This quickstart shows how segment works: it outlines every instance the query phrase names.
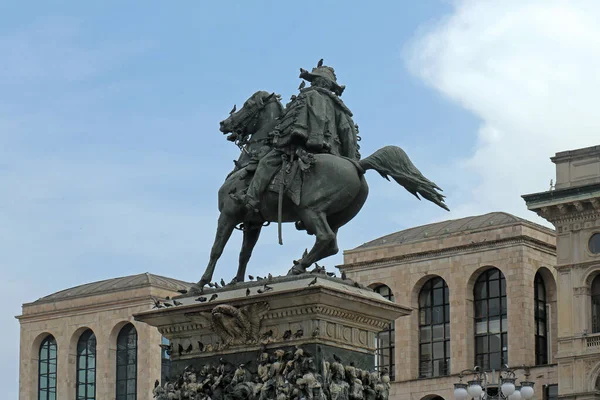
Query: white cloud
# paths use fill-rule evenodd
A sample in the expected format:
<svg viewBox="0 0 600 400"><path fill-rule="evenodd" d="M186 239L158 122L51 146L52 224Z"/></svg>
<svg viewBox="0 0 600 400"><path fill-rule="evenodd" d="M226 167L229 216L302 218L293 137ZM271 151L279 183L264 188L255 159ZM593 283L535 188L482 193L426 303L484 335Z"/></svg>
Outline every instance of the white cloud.
<svg viewBox="0 0 600 400"><path fill-rule="evenodd" d="M406 49L407 62L412 72L449 99L460 104L481 119L476 146L472 155L455 167L453 174L463 182L472 182L472 176L478 177L475 184L461 184L454 200L453 216L471 215L494 210L504 210L532 219L537 218L527 210L520 195L548 189L550 179L554 177L554 167L548 158L558 151L600 144L600 115L598 103L600 92L600 28L600 3L596 1L520 0L486 1L463 0L455 2L452 14L424 28Z"/></svg>

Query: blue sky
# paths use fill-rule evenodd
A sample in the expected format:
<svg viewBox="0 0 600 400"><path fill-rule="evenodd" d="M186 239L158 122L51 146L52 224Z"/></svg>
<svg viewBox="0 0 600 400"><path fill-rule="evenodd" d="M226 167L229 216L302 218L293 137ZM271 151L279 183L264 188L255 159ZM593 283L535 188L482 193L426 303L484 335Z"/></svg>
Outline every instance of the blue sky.
<svg viewBox="0 0 600 400"><path fill-rule="evenodd" d="M297 92L299 68L311 69L321 57L336 70L339 82L347 86L343 98L360 126L363 156L389 143L403 148L422 172L445 190L452 213L415 199L403 189L369 172L370 196L361 214L339 233L340 248L349 249L390 232L433 221L503 210L540 222L526 209L519 195L544 190L555 173L548 158L557 151L597 144L598 113L593 106L600 83L597 57L589 54L600 35L592 16L600 14L595 2L514 1L494 2L428 0L406 2L312 1L196 2L158 3L140 2L7 2L0 4L0 178L4 190L0 202L0 262L4 278L0 286L7 299L0 321L5 337L0 347L0 373L9 381L17 381L18 323L12 316L20 314L20 304L77 284L147 271L190 281L198 280L207 261L218 215L216 204L217 191L239 151L218 132L218 124L236 102L239 106L256 90L276 91L286 99ZM249 268L249 273L284 273L313 239L286 226L283 247L277 245L276 227L265 229ZM242 235L234 234L218 266L216 277L232 278ZM330 268L342 262L341 254L323 263Z"/></svg>

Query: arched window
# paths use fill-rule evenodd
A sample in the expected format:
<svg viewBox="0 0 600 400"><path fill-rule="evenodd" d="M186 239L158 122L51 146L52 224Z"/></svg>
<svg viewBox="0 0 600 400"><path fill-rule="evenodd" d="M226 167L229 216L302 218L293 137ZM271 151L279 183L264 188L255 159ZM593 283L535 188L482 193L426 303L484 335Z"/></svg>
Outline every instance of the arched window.
<svg viewBox="0 0 600 400"><path fill-rule="evenodd" d="M390 379L394 380L395 372L394 354L395 346L395 323L392 321L386 329L377 334L376 339L376 353L375 366L378 371L382 371L385 369L389 370ZM393 302L394 298L393 294L390 288L384 285L381 285L374 288L373 290L381 295L385 298Z"/></svg>
<svg viewBox="0 0 600 400"><path fill-rule="evenodd" d="M436 277L427 281L421 290L419 296L419 340L420 344L419 363L419 377L432 377L446 375L449 373L450 361L450 336L449 293L446 282L442 278Z"/></svg>
<svg viewBox="0 0 600 400"><path fill-rule="evenodd" d="M48 335L42 342L39 349L38 376L38 400L56 400L56 389L57 367L57 346L55 338L51 335Z"/></svg>
<svg viewBox="0 0 600 400"><path fill-rule="evenodd" d="M496 268L492 268L482 273L477 280L474 287L475 313L475 364L486 370L494 369L499 370L503 365L508 364L507 311L506 284L505 278L501 271Z"/></svg>
<svg viewBox="0 0 600 400"><path fill-rule="evenodd" d="M535 343L536 365L543 365L548 363L548 347L547 336L546 291L544 281L539 271L535 276L534 282L535 316L535 327L536 331L535 336Z"/></svg>
<svg viewBox="0 0 600 400"><path fill-rule="evenodd" d="M77 346L77 372L76 395L76 400L95 400L96 384L96 337L92 330L88 329L79 338Z"/></svg>
<svg viewBox="0 0 600 400"><path fill-rule="evenodd" d="M136 400L137 374L137 331L133 325L129 323L122 328L117 338L116 369L117 374L116 387L116 400Z"/></svg>
<svg viewBox="0 0 600 400"><path fill-rule="evenodd" d="M169 339L163 336L161 340L161 382L163 385L168 377L170 377L171 358L170 355L171 353L169 349L170 343Z"/></svg>
<svg viewBox="0 0 600 400"><path fill-rule="evenodd" d="M594 254L600 254L600 233L594 233L590 238L588 245L589 250Z"/></svg>
<svg viewBox="0 0 600 400"><path fill-rule="evenodd" d="M600 333L600 274L593 279L592 285L591 292L592 300L592 333Z"/></svg>

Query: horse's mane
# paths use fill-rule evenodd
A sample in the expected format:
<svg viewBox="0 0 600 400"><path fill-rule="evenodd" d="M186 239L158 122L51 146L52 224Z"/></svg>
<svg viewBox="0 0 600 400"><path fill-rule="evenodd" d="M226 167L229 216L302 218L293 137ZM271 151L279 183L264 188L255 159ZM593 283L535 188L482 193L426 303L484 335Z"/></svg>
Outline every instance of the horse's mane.
<svg viewBox="0 0 600 400"><path fill-rule="evenodd" d="M274 92L269 92L262 90L260 90L256 92L243 104L245 105L249 102L251 101L256 102L260 99L260 100L264 100L268 97L272 95ZM281 112L283 112L284 108L280 101L279 102L280 96L281 95L275 94L273 95L276 96L276 104L278 105L280 113Z"/></svg>

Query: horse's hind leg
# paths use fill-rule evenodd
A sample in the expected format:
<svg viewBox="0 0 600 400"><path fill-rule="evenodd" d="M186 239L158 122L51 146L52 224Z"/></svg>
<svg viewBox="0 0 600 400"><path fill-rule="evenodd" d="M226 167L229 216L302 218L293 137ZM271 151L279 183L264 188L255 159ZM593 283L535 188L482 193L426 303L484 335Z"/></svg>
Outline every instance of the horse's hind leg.
<svg viewBox="0 0 600 400"><path fill-rule="evenodd" d="M301 210L300 215L301 219L308 231L314 234L316 238L314 246L307 255L300 260L288 273L288 275L295 275L303 273L314 263L322 259L335 254L339 251L337 244L337 237L336 233L330 226L327 220L327 216L322 212L318 212L310 210Z"/></svg>
<svg viewBox="0 0 600 400"><path fill-rule="evenodd" d="M237 273L235 280L237 282L243 282L245 278L245 273L247 265L251 257L254 248L258 240L261 231L262 225L247 225L243 235L243 242L239 257L239 265Z"/></svg>
<svg viewBox="0 0 600 400"><path fill-rule="evenodd" d="M222 212L219 217L217 230L214 243L211 250L209 263L201 279L198 283L198 286L202 287L210 282L211 282L216 264L222 253L224 248L232 233L236 223L236 219Z"/></svg>

